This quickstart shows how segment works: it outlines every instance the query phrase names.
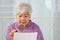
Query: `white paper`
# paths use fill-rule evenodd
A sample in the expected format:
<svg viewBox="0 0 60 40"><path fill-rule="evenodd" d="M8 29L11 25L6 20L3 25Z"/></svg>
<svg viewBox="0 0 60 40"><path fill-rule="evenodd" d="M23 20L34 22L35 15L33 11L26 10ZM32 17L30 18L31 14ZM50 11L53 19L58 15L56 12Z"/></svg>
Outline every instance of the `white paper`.
<svg viewBox="0 0 60 40"><path fill-rule="evenodd" d="M14 33L14 40L36 40L37 38L37 32L34 32L30 33Z"/></svg>

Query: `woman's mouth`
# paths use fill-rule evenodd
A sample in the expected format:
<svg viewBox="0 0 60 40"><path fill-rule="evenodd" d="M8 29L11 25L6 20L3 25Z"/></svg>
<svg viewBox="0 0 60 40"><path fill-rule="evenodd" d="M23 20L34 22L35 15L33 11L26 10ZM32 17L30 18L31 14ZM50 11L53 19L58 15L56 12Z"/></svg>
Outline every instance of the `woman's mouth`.
<svg viewBox="0 0 60 40"><path fill-rule="evenodd" d="M22 22L20 23L25 24L27 22Z"/></svg>

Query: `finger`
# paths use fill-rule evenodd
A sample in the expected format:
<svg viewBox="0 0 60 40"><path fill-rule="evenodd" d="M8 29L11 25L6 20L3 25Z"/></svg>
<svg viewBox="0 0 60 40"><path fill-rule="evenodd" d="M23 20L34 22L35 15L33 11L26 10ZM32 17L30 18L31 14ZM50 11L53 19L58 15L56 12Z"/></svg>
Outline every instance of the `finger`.
<svg viewBox="0 0 60 40"><path fill-rule="evenodd" d="M16 30L12 30L10 33L11 37L13 35Z"/></svg>

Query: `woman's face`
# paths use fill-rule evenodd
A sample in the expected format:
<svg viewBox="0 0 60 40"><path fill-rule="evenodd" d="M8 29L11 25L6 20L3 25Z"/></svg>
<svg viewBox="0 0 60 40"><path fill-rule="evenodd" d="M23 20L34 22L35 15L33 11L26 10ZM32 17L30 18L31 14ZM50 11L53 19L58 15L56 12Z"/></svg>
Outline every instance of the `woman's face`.
<svg viewBox="0 0 60 40"><path fill-rule="evenodd" d="M22 13L18 13L16 16L16 18L18 22L20 25L24 25L28 24L29 20L30 20L30 16L28 12L24 12Z"/></svg>

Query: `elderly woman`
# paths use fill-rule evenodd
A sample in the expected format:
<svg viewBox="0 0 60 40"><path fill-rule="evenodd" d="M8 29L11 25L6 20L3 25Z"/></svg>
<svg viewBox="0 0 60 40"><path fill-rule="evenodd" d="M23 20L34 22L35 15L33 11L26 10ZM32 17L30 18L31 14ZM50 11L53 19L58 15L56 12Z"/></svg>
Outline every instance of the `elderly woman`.
<svg viewBox="0 0 60 40"><path fill-rule="evenodd" d="M6 38L6 40L13 40L14 34L14 32L37 32L38 33L37 38L37 40L44 40L43 37L41 30L40 30L38 25L30 20L31 15L32 11L32 9L30 5L26 3L21 3L17 5L16 10L16 16L17 22L13 23L12 24L8 26Z"/></svg>

